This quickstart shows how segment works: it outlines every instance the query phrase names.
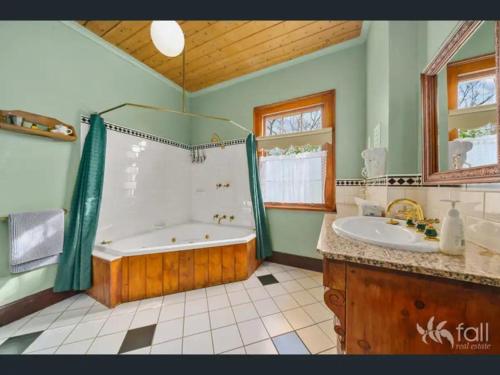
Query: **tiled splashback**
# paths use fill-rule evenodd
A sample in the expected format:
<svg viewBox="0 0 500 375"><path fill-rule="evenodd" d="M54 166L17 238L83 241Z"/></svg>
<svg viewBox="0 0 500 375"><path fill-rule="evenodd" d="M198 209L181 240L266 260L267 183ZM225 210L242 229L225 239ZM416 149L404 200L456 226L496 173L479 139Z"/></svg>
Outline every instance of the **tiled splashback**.
<svg viewBox="0 0 500 375"><path fill-rule="evenodd" d="M203 150L207 157L203 164L192 163L192 178L191 193L192 201L191 216L193 220L204 222L215 222L213 218L214 214L224 214L235 217L231 224L246 226L254 226L248 179L248 172L245 145L240 143L222 148L216 147L207 148ZM219 183L222 187L216 187ZM228 188L223 186L229 184ZM228 220L222 222L227 224Z"/></svg>
<svg viewBox="0 0 500 375"><path fill-rule="evenodd" d="M478 242L484 246L500 251L500 184L478 184L478 185L450 186L414 186L365 186L337 186L336 197L339 215L345 216L357 213L354 198L356 196L377 202L384 207L393 200L401 198L413 199L423 206L425 217L443 219L450 207L450 203L440 201L446 199L460 200L457 206L466 224L466 238Z"/></svg>
<svg viewBox="0 0 500 375"><path fill-rule="evenodd" d="M214 223L213 214L224 214L235 217L234 221L224 220L223 224L249 226L254 226L250 197L245 145L242 140L224 142L224 148L209 144L205 145L192 146L181 144L159 137L113 124L106 123L107 137L106 164L102 199L96 243L106 240L114 240L151 230L156 227L174 225L194 220L209 223ZM204 163L191 163L191 152L193 148L203 149L207 157ZM88 130L88 117L82 117L82 143ZM229 183L229 187L216 188L219 183L223 185Z"/></svg>

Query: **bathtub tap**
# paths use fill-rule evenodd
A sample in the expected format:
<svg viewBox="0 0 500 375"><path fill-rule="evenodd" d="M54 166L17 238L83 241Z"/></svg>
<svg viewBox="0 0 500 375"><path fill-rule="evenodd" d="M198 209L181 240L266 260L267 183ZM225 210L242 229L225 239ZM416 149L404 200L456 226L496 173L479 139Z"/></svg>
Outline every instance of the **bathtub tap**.
<svg viewBox="0 0 500 375"><path fill-rule="evenodd" d="M213 217L214 220L217 220L218 224L221 224L221 221L227 219L227 215L225 214L215 214Z"/></svg>

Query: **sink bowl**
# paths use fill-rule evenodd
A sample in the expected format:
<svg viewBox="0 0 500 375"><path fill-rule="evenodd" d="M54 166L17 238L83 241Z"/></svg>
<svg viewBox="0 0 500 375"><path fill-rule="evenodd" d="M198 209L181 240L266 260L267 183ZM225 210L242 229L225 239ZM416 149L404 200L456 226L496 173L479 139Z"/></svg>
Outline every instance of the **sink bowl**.
<svg viewBox="0 0 500 375"><path fill-rule="evenodd" d="M415 231L414 229L407 228L404 221L398 220L398 225L387 224L388 218L382 217L353 216L336 219L332 225L333 229L339 236L352 239L379 246L395 249L422 252L435 252L439 250L439 246L437 241L430 241L424 240L424 235Z"/></svg>

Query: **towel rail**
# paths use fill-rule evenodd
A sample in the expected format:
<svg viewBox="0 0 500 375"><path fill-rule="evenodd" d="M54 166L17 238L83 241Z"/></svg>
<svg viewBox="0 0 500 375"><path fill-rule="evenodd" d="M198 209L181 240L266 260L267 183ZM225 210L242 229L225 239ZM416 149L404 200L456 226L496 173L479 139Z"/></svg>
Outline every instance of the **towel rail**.
<svg viewBox="0 0 500 375"><path fill-rule="evenodd" d="M0 216L0 221L6 221L8 220L8 216ZM68 210L64 208L63 207L64 214L67 214L68 212Z"/></svg>

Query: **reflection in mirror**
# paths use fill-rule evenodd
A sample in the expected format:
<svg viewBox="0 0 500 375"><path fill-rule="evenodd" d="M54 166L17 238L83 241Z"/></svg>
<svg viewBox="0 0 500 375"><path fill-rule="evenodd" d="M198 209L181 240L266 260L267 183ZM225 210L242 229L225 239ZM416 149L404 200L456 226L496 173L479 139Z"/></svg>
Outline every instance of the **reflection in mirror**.
<svg viewBox="0 0 500 375"><path fill-rule="evenodd" d="M437 107L439 166L440 171L454 170L489 165L497 163L497 131L496 108L495 49L495 21L485 21L464 44L442 70L437 74Z"/></svg>

